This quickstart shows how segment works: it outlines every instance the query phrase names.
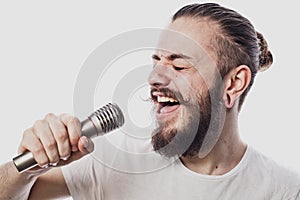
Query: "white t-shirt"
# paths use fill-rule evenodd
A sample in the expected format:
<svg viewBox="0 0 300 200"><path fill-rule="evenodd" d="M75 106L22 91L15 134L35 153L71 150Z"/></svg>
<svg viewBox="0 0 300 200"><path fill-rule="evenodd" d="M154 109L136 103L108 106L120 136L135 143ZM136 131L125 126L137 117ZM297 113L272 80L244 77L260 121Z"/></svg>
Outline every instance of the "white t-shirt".
<svg viewBox="0 0 300 200"><path fill-rule="evenodd" d="M63 174L70 192L74 200L150 200L222 200L226 199L233 200L257 200L300 199L300 180L299 175L277 164L273 161L259 153L251 147L248 147L242 159L239 164L226 174L218 176L206 175L195 173L184 166L179 159L167 160L156 153L151 152L151 145L149 141L140 141L137 139L127 139L125 137L114 144L115 136L104 138L96 142L97 148L93 154L62 168Z"/></svg>

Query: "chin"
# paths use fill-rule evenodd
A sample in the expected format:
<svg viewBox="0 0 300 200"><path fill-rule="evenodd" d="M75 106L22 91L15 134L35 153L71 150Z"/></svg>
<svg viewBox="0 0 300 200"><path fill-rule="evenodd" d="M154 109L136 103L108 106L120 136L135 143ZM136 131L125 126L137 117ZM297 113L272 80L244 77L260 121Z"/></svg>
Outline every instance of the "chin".
<svg viewBox="0 0 300 200"><path fill-rule="evenodd" d="M188 109L181 105L180 111L177 115L165 121L158 121L158 127L153 131L152 138L152 144L155 151L166 157L170 157L179 156L183 155L190 147L193 142L198 130L199 122L199 113L198 115L194 112Z"/></svg>

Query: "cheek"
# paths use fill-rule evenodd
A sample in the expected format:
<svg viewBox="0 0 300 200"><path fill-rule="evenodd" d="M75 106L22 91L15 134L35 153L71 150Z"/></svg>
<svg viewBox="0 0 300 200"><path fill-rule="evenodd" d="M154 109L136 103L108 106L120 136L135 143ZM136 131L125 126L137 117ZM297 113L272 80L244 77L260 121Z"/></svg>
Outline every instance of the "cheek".
<svg viewBox="0 0 300 200"><path fill-rule="evenodd" d="M206 82L200 74L196 69L193 70L181 73L175 73L173 77L175 77L172 82L175 86L176 89L180 92L183 97L185 101L190 101L196 99L198 98L196 97L202 96L207 93L208 89Z"/></svg>
<svg viewBox="0 0 300 200"><path fill-rule="evenodd" d="M193 104L198 103L201 98L202 100L204 96L207 95L209 90L206 84L203 80L204 79L199 79L197 80L193 80L190 82L190 86L187 91L187 94L185 95L189 96L189 99L192 100L193 100Z"/></svg>
<svg viewBox="0 0 300 200"><path fill-rule="evenodd" d="M180 114L173 124L173 127L179 132L191 134L198 130L199 123L200 117L200 112L198 109L198 107L192 106L187 106L189 107L184 106L181 111Z"/></svg>

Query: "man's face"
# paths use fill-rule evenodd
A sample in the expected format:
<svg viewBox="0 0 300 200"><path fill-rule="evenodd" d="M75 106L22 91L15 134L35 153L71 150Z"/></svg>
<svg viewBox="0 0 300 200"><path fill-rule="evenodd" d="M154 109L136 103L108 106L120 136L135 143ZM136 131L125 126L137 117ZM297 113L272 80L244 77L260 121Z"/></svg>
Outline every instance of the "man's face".
<svg viewBox="0 0 300 200"><path fill-rule="evenodd" d="M217 119L211 120L212 105L214 107L213 111L220 111L220 88L216 86L215 69L214 63L211 58L213 55L209 56L206 49L212 35L212 31L207 22L194 21L189 18L180 18L169 25L168 29L181 34L167 31L161 36L157 51L153 56L154 67L152 72L149 77L149 83L151 87L151 97L155 104L155 112L157 123L157 128L153 131L152 142L154 149L163 155L169 157L180 155L192 157L198 154L211 123L215 126L219 128Z"/></svg>

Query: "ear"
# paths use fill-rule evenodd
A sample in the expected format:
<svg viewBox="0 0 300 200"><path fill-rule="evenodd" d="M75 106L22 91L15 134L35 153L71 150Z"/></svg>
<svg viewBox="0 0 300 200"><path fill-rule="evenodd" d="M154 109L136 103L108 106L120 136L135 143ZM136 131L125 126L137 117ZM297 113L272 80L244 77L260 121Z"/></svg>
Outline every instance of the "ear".
<svg viewBox="0 0 300 200"><path fill-rule="evenodd" d="M232 108L235 103L247 88L250 82L251 78L251 71L248 66L245 65L241 65L231 70L224 78L224 90L223 99L226 107L228 108Z"/></svg>

